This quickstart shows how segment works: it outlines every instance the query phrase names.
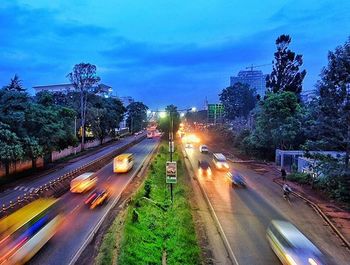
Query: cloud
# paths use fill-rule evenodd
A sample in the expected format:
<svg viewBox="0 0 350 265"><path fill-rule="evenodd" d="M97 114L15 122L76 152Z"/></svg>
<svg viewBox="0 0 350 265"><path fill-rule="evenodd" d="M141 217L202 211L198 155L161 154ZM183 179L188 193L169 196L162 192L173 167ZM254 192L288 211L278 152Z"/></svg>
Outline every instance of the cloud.
<svg viewBox="0 0 350 265"><path fill-rule="evenodd" d="M115 47L101 52L104 57L113 58L116 66L123 67L143 66L146 67L189 67L199 65L209 65L218 67L228 65L245 63L245 64L266 59L268 50L271 45L271 41L277 37L274 30L262 32L237 40L228 40L221 42L207 44L185 43L174 44L168 43L162 44L131 41L123 38L117 38Z"/></svg>

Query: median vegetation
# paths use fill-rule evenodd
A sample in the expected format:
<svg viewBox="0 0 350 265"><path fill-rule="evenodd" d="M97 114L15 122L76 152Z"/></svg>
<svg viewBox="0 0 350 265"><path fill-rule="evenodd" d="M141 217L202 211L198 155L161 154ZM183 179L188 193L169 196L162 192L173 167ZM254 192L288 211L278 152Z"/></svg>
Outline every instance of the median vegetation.
<svg viewBox="0 0 350 265"><path fill-rule="evenodd" d="M169 157L167 149L167 143L163 142L159 148L159 152L151 164L148 173L145 183L134 196L126 211L125 223L122 229L122 234L118 243L118 226L122 221L118 217L104 238L99 255L97 259L97 264L186 264L201 264L200 252L189 202L190 198L190 186L185 177L185 167L182 154L177 151L174 154L174 159L178 164L178 183L174 185L174 202L171 204L169 185L165 183L165 165Z"/></svg>

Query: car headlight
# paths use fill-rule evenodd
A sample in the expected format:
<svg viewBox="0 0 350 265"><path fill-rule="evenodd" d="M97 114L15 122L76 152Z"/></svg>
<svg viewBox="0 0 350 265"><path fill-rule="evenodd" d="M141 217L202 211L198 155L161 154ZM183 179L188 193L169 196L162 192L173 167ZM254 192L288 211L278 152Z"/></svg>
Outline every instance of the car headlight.
<svg viewBox="0 0 350 265"><path fill-rule="evenodd" d="M310 265L318 265L316 261L312 258L309 258L308 261Z"/></svg>
<svg viewBox="0 0 350 265"><path fill-rule="evenodd" d="M298 265L295 261L290 255L287 254L285 255L287 260L289 264L294 265Z"/></svg>

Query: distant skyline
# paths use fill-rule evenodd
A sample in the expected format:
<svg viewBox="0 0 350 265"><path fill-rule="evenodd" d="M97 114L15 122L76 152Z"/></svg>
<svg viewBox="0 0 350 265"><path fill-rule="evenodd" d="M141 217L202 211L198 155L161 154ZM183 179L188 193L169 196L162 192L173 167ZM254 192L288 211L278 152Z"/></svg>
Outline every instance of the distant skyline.
<svg viewBox="0 0 350 265"><path fill-rule="evenodd" d="M252 64L257 65L270 63L273 59L276 38L282 34L289 34L292 38L291 50L302 54L307 75L304 81L304 91L313 89L321 70L327 63L327 53L345 42L350 34L350 1L346 0L335 1L329 0L270 0L260 1L213 0L169 1L160 0L148 1L115 1L57 0L53 1L35 0L4 1L0 2L0 87L7 85L15 73L19 75L29 93L34 94L32 86L65 83L69 82L66 76L76 63L85 62L95 64L102 83L112 86L119 96L131 96L138 101L142 101L152 109L161 109L170 103L185 108L192 106L203 107L206 96L210 102L218 102L218 94L231 83L229 78ZM259 68L265 74L270 73L271 65Z"/></svg>

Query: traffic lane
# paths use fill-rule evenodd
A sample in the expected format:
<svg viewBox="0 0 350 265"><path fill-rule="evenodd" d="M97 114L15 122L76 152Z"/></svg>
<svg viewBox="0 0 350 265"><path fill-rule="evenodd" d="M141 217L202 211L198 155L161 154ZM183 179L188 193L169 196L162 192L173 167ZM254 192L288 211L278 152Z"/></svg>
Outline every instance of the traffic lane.
<svg viewBox="0 0 350 265"><path fill-rule="evenodd" d="M36 179L24 179L21 184L0 194L0 204L6 204L6 205L10 203L10 201L14 202L19 197L43 185L46 184L55 179L87 163L105 155L111 152L117 148L119 148L133 141L136 137L132 136L120 140L113 145L105 148L98 152L90 156L87 156L77 160L74 162L69 164L62 168ZM143 136L144 134L137 136L138 138Z"/></svg>
<svg viewBox="0 0 350 265"><path fill-rule="evenodd" d="M257 194L268 202L269 206L274 208L280 213L289 221L295 225L327 256L331 263L340 264L350 264L350 257L349 252L343 245L341 240L335 235L331 229L313 209L301 199L293 196L291 198L291 203L289 203L283 199L283 193L282 188L274 183L271 179L259 172L265 172L259 168L255 170L249 169L249 164L237 163L233 163L229 162L230 168L239 171L245 178L247 182L249 190L254 190ZM220 150L211 149L214 152L220 152ZM205 155L211 158L213 154ZM247 195L251 196L248 191Z"/></svg>
<svg viewBox="0 0 350 265"><path fill-rule="evenodd" d="M336 236L332 230L314 210L306 203L301 199L291 196L291 203L289 203L282 198L283 194L282 188L263 175L249 168L249 165L234 163L230 163L231 166L243 174L247 181L249 189L253 190L268 201L270 205L272 205L280 211L291 222L295 225L313 242L314 242L331 261L336 264L350 264L350 253L343 245L342 241Z"/></svg>
<svg viewBox="0 0 350 265"><path fill-rule="evenodd" d="M30 262L30 264L68 264L80 247L103 216L116 198L120 195L124 187L138 168L142 165L143 160L150 154L156 144L156 140L144 140L139 144L129 149L127 152L132 152L135 156L135 166L128 174L117 174L113 173L113 166L111 162L97 173L99 180L98 186L106 186L104 185L110 186L111 196L107 204L103 205L93 210L88 209L84 204L84 201L88 195L74 196L75 194L68 193L63 198L63 205L68 205L73 198L75 206L67 206L68 211L61 229L57 232L50 242L47 247L43 248Z"/></svg>
<svg viewBox="0 0 350 265"><path fill-rule="evenodd" d="M266 238L266 229L271 219L285 219L275 208L270 206L260 195L248 189L233 189L231 183L225 177L225 173L221 171L216 170L210 159L211 154L202 154L193 148L190 152L189 157L194 166L198 160L207 160L211 165L213 174L212 177L202 176L197 176L203 186L207 194L217 216L226 236L239 264L280 264L278 259L271 249Z"/></svg>

